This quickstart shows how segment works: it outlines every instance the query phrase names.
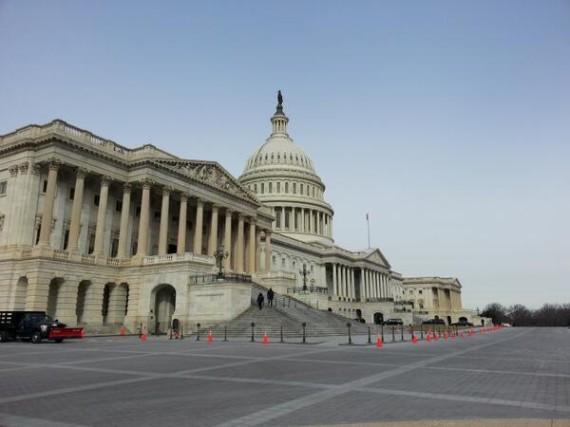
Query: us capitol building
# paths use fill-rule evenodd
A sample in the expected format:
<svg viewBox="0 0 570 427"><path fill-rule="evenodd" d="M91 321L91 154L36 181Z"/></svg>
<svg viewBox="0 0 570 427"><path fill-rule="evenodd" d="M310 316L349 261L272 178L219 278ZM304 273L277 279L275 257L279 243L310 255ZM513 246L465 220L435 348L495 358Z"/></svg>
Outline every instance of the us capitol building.
<svg viewBox="0 0 570 427"><path fill-rule="evenodd" d="M333 234L334 209L325 199L325 187L308 155L290 137L280 92L269 138L248 158L242 175L237 179L216 162L181 159L150 144L131 149L57 119L45 125L30 125L0 136L0 310L41 310L66 323L94 329L123 325L133 330L143 323L153 332L165 332L172 319L178 319L190 331L196 323L213 324L232 319L251 306L251 281L298 299L314 307L375 324L396 316L407 324L438 316L449 323L463 319L476 321L474 312L462 309L460 281L455 278L426 277L406 278L394 270L379 248L354 252L335 245Z"/></svg>

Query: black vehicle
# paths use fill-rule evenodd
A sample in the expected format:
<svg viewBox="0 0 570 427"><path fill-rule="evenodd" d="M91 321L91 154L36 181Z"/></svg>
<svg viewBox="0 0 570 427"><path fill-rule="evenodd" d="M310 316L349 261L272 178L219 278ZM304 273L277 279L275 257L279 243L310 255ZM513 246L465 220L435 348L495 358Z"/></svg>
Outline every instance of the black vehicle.
<svg viewBox="0 0 570 427"><path fill-rule="evenodd" d="M403 320L399 318L390 318L392 319L388 319L382 323L385 325L391 325L398 326L403 325Z"/></svg>
<svg viewBox="0 0 570 427"><path fill-rule="evenodd" d="M53 319L43 311L13 311L9 312L0 312L0 342L12 341L18 339L29 340L34 343L39 343L45 339L52 340L60 344L64 339L75 338L83 338L84 334L83 328L67 328L65 324L59 322Z"/></svg>
<svg viewBox="0 0 570 427"><path fill-rule="evenodd" d="M450 324L453 326L464 326L469 327L474 326L473 323L466 321L460 321L456 322Z"/></svg>
<svg viewBox="0 0 570 427"><path fill-rule="evenodd" d="M422 324L425 325L445 325L445 321L442 319L428 319L430 320L423 321Z"/></svg>

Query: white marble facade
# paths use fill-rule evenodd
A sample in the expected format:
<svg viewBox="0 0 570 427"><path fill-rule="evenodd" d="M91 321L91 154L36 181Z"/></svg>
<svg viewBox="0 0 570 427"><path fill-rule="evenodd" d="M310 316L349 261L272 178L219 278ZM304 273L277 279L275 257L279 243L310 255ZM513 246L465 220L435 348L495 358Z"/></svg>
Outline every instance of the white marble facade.
<svg viewBox="0 0 570 427"><path fill-rule="evenodd" d="M223 262L225 272L250 276L257 281L324 309L331 309L350 318L361 317L370 323L389 317L402 317L412 322L412 307L419 308L419 301L406 291L407 281L393 269L380 250L375 248L359 252L349 251L334 244L332 206L324 199L325 185L316 173L312 160L287 135L288 120L280 102L272 119L271 137L248 159L243 175L237 180L215 161L183 160L150 144L130 149L59 120L41 126L30 125L0 137L0 310L45 310L62 321L96 328L106 325L124 325L133 329L142 324L152 329L164 331L173 317L189 324L196 320L218 322L223 312L235 315L248 304L246 292L238 286L227 286L215 301L206 297L202 281L218 271L214 255L222 246L227 255ZM452 303L438 306L455 320L453 313L461 311L460 287L454 288Z"/></svg>

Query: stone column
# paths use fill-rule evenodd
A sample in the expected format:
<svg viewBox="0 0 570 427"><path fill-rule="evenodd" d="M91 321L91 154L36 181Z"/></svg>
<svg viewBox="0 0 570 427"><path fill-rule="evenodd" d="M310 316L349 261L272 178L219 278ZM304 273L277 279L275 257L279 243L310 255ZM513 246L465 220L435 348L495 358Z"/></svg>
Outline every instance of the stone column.
<svg viewBox="0 0 570 427"><path fill-rule="evenodd" d="M0 246L15 244L18 244L18 236L21 225L19 223L21 216L21 207L18 199L24 194L24 190L25 180L22 184L18 177L19 166L13 165L8 168L10 174L10 178L7 184L5 199L8 201L7 208L4 212L4 222L2 226L2 233L0 233Z"/></svg>
<svg viewBox="0 0 570 427"><path fill-rule="evenodd" d="M303 208L301 208L301 216L300 227L300 231L304 233L305 231L305 209Z"/></svg>
<svg viewBox="0 0 570 427"><path fill-rule="evenodd" d="M27 277L28 283L26 295L25 306L25 311L46 311L48 302L50 279L39 275L28 274Z"/></svg>
<svg viewBox="0 0 570 427"><path fill-rule="evenodd" d="M80 224L82 203L83 199L84 185L85 178L88 170L84 168L78 168L76 174L76 178L73 203L72 208L70 230L69 235L68 250L71 252L78 252L78 242L80 230Z"/></svg>
<svg viewBox="0 0 570 427"><path fill-rule="evenodd" d="M196 215L196 221L194 233L193 250L194 254L202 255L202 245L203 223L203 213L204 201L199 198L197 202Z"/></svg>
<svg viewBox="0 0 570 427"><path fill-rule="evenodd" d="M123 194L121 214L120 222L119 239L118 249L117 254L117 258L126 258L127 254L127 239L129 223L130 211L130 200L132 185L126 182L123 186Z"/></svg>
<svg viewBox="0 0 570 427"><path fill-rule="evenodd" d="M107 203L109 187L112 178L108 176L102 176L101 181L99 204L97 218L95 240L93 253L96 255L104 255L104 247L105 228L107 209Z"/></svg>
<svg viewBox="0 0 570 427"><path fill-rule="evenodd" d="M224 249L229 253L228 257L224 259L224 267L226 270L230 270L232 265L231 260L236 256L232 252L231 238L232 236L232 210L226 208L225 212L225 216L224 239Z"/></svg>
<svg viewBox="0 0 570 427"><path fill-rule="evenodd" d="M149 230L150 198L151 180L143 180L143 185L141 207L139 226L138 238L137 253L136 255L142 257L146 256L148 253L148 240Z"/></svg>
<svg viewBox="0 0 570 427"><path fill-rule="evenodd" d="M170 187L164 186L162 194L161 217L160 221L159 244L158 255L166 255L167 253L168 232L169 218L169 197L172 190Z"/></svg>
<svg viewBox="0 0 570 427"><path fill-rule="evenodd" d="M360 287L361 299L364 303L366 300L367 296L364 277L363 269L361 267L360 270Z"/></svg>
<svg viewBox="0 0 570 427"><path fill-rule="evenodd" d="M237 273L244 273L244 215L239 212L238 219L237 242L236 270Z"/></svg>
<svg viewBox="0 0 570 427"><path fill-rule="evenodd" d="M184 254L186 251L186 238L187 216L187 206L188 194L182 193L180 197L179 224L178 230L177 249L177 254Z"/></svg>
<svg viewBox="0 0 570 427"><path fill-rule="evenodd" d="M269 230L265 230L265 272L270 272L271 268L271 233Z"/></svg>
<svg viewBox="0 0 570 427"><path fill-rule="evenodd" d="M280 211L281 219L281 230L285 230L286 229L285 224L285 207L281 207L281 213Z"/></svg>
<svg viewBox="0 0 570 427"><path fill-rule="evenodd" d="M53 160L49 165L48 181L44 202L41 226L40 235L38 245L43 246L49 246L52 225L53 211L58 171L60 166L59 161Z"/></svg>
<svg viewBox="0 0 570 427"><path fill-rule="evenodd" d="M336 264L334 263L331 264L332 268L333 290L335 296L338 296L338 288L337 277Z"/></svg>
<svg viewBox="0 0 570 427"><path fill-rule="evenodd" d="M209 237L208 246L208 256L214 256L216 249L218 238L218 215L219 207L213 203L212 208Z"/></svg>
<svg viewBox="0 0 570 427"><path fill-rule="evenodd" d="M256 243L256 226L253 218L251 218L249 225L249 239L248 250L249 248L248 259L249 262L248 271L252 275L255 271L255 265Z"/></svg>
<svg viewBox="0 0 570 427"><path fill-rule="evenodd" d="M320 235L321 233L320 224L321 226L320 219L320 212L318 211L316 211L316 234Z"/></svg>

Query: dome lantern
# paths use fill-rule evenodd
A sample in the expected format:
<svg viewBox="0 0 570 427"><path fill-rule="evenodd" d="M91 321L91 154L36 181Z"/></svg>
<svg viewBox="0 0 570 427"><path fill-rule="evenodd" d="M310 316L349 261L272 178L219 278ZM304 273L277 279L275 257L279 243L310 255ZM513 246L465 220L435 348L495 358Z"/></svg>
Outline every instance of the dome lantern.
<svg viewBox="0 0 570 427"><path fill-rule="evenodd" d="M272 127L272 132L271 136L284 135L282 136L288 137L287 129L287 125L289 120L287 116L283 113L283 97L279 89L277 96L278 103L274 114L271 119Z"/></svg>

